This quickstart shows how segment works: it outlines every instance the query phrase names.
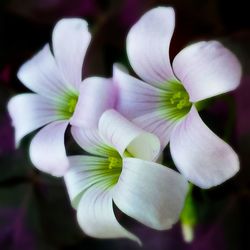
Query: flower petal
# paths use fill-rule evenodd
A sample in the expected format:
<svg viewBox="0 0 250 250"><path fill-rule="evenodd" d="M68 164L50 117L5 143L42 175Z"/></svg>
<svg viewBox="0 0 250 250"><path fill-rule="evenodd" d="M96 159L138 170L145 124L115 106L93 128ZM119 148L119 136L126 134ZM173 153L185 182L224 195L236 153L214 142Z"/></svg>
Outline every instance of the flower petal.
<svg viewBox="0 0 250 250"><path fill-rule="evenodd" d="M78 127L72 126L71 128L71 132L73 137L78 144L88 153L100 156L104 156L109 157L109 156L118 154L114 148L106 142L103 139L99 134L98 130L96 129L83 129Z"/></svg>
<svg viewBox="0 0 250 250"><path fill-rule="evenodd" d="M53 31L52 39L53 43L53 50L57 63L63 74L67 82L73 86L74 86L74 89L78 89L80 84L82 80L82 67L85 54L91 40L91 36L88 30L88 25L86 21L82 19L76 18L61 19L56 25Z"/></svg>
<svg viewBox="0 0 250 250"><path fill-rule="evenodd" d="M68 168L68 160L66 156L64 141L64 137L65 131L68 125L68 121L55 121L46 126L39 131L33 139L30 146L30 157L33 164L40 170L48 173L55 176L62 176Z"/></svg>
<svg viewBox="0 0 250 250"><path fill-rule="evenodd" d="M171 169L156 163L141 160L133 158L126 158L123 162L123 167L121 175L117 184L114 189L114 194L113 198L115 203L121 211L142 223L154 229L162 230L171 228L173 224L177 222L184 203L188 187L187 182L180 174Z"/></svg>
<svg viewBox="0 0 250 250"><path fill-rule="evenodd" d="M62 77L61 73L58 68L56 64L55 60L51 52L48 44L46 44L41 51L40 51L28 61L21 66L17 74L20 81L27 87L37 93L46 97L46 98L50 98L54 99L54 98L67 93L67 89L69 89L69 87Z"/></svg>
<svg viewBox="0 0 250 250"><path fill-rule="evenodd" d="M161 148L164 149L167 145L169 142L171 134L175 126L176 122L166 120L166 118L163 118L162 112L159 110L160 111L156 111L143 115L132 120L132 122L144 130L156 135L159 139L161 144Z"/></svg>
<svg viewBox="0 0 250 250"><path fill-rule="evenodd" d="M104 180L110 180L110 183L112 186L113 178L118 179L120 172L120 170L116 177L112 172L114 172L108 168L109 164L108 158L97 157L93 156L68 156L70 168L69 168L64 176L65 183L67 188L72 205L76 209L81 198L85 191L93 185Z"/></svg>
<svg viewBox="0 0 250 250"><path fill-rule="evenodd" d="M50 100L36 94L21 94L15 96L11 98L8 104L8 111L12 119L13 126L15 127L15 138L16 146L18 146L22 138L34 130L54 120L58 119L55 109L53 108L53 104Z"/></svg>
<svg viewBox="0 0 250 250"><path fill-rule="evenodd" d="M159 101L162 90L159 89L146 83L131 76L125 72L116 64L115 64L113 68L113 76L114 82L117 87L118 91L118 96L116 105L116 109L123 115L129 119L132 119L150 112L154 112L157 108L159 104Z"/></svg>
<svg viewBox="0 0 250 250"><path fill-rule="evenodd" d="M130 62L134 70L143 80L159 87L161 83L166 82L166 80L175 79L171 66L169 56L169 45L173 34L175 23L175 17L174 8L158 7L149 11L141 17L139 21L133 26L129 32L127 39L127 51Z"/></svg>
<svg viewBox="0 0 250 250"><path fill-rule="evenodd" d="M85 79L82 83L80 87L80 93L76 107L72 118L71 119L70 123L75 126L90 128L97 128L99 120L102 114L105 110L113 108L116 99L116 95L113 83L111 79L104 78L100 77L92 77Z"/></svg>
<svg viewBox="0 0 250 250"><path fill-rule="evenodd" d="M183 49L175 58L173 62L173 66L175 74L181 81L189 94L191 102L195 102L227 92L235 89L239 85L241 76L241 67L239 61L232 52L227 49L220 43L216 41L210 41L208 42L198 42Z"/></svg>
<svg viewBox="0 0 250 250"><path fill-rule="evenodd" d="M135 157L147 160L154 160L158 157L160 150L160 143L158 138L154 135L144 131L129 121L117 112L114 110L109 110L104 112L100 119L99 123L99 127L100 135L110 144L123 156L126 150Z"/></svg>
<svg viewBox="0 0 250 250"><path fill-rule="evenodd" d="M137 237L130 233L119 224L114 214L113 207L113 199L112 201L113 190L106 187L105 183L100 183L99 185L95 185L89 188L83 195L78 206L77 213L77 219L81 228L87 235L98 238L127 238L135 241L140 244L140 241Z"/></svg>
<svg viewBox="0 0 250 250"><path fill-rule="evenodd" d="M193 183L202 188L209 188L220 184L235 175L239 168L239 160L237 155L230 146L212 132L202 121L195 107L192 107L191 111L186 117L176 128L173 132L170 139L170 146L171 154L176 165L176 166L185 177Z"/></svg>

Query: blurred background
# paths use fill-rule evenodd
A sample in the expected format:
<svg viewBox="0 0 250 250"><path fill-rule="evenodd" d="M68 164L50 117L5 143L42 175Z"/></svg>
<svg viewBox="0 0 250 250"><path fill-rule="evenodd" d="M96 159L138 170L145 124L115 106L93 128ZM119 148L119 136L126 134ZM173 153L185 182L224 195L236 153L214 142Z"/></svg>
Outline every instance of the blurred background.
<svg viewBox="0 0 250 250"><path fill-rule="evenodd" d="M247 1L207 0L174 0L170 1L148 0L11 0L0 0L0 250L24 250L88 249L117 250L129 249L162 250L233 250L250 249L250 92L250 21ZM201 112L202 119L217 134L232 145L240 157L241 169L237 175L222 185L208 190L202 190L194 187L192 194L191 218L195 231L195 238L190 244L183 240L180 223L176 224L171 230L159 232L148 228L118 212L119 221L125 227L139 236L144 244L142 248L127 240L99 240L87 237L79 228L62 180L51 177L37 171L32 167L28 155L28 147L33 134L26 136L17 151L14 147L14 132L6 108L7 99L16 94L29 91L16 78L17 69L47 42L51 41L51 33L56 21L64 17L84 17L89 23L93 38L84 63L83 71L84 77L94 75L111 76L113 62L121 62L129 67L126 55L126 35L129 29L141 15L151 8L159 5L175 7L176 13L176 27L170 50L171 58L187 44L200 40L216 39L221 41L239 57L244 70L241 85L235 92L213 99L208 107ZM80 150L69 141L67 147L70 153Z"/></svg>

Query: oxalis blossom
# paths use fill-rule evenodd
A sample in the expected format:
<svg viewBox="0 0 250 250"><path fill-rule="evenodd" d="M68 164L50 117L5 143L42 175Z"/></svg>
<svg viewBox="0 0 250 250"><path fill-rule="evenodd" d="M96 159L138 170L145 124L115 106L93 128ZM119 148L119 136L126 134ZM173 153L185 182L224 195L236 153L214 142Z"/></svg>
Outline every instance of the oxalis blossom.
<svg viewBox="0 0 250 250"><path fill-rule="evenodd" d="M82 67L85 54L90 42L91 38L86 21L76 18L70 19L63 19L58 22L53 30L52 41L53 55L48 44L39 52L19 69L17 76L21 82L35 93L26 93L15 96L8 102L8 110L13 122L15 129L15 135L16 145L18 146L22 138L29 133L45 125L35 136L31 142L30 151L31 162L39 169L56 176L63 175L69 164L65 151L64 140L65 130L69 124L76 126L91 126L96 124L105 107L112 108L113 102L111 84L111 80L98 77L87 78L82 82ZM92 92L99 92L100 99L96 100L91 99Z"/></svg>
<svg viewBox="0 0 250 250"><path fill-rule="evenodd" d="M237 155L230 146L218 137L204 124L199 115L196 107L197 103L205 99L233 90L239 85L241 76L241 65L235 56L218 41L199 42L189 45L177 54L171 64L169 57L169 47L175 24L175 14L173 8L159 7L147 12L130 30L127 39L127 51L130 64L134 70L143 80L136 79L114 65L114 80L119 91L119 95L116 108L122 114L144 129L160 137L162 149L170 142L170 149L173 160L179 171L190 181L202 188L209 188L221 183L234 175L239 170L239 160Z"/></svg>
<svg viewBox="0 0 250 250"><path fill-rule="evenodd" d="M90 129L80 129L71 128L73 137L80 146L91 155L75 156L69 156L70 167L64 177L65 181L72 204L77 210L77 218L80 226L85 233L90 236L100 238L116 238L125 237L136 241L140 243L139 239L120 225L115 217L113 209L113 202L121 211L142 223L152 228L159 230L169 229L177 221L183 205L187 191L187 182L184 177L177 172L169 168L154 162L159 154L160 148L160 140L154 135L144 131L130 122L114 110L107 110L100 118L98 130Z"/></svg>

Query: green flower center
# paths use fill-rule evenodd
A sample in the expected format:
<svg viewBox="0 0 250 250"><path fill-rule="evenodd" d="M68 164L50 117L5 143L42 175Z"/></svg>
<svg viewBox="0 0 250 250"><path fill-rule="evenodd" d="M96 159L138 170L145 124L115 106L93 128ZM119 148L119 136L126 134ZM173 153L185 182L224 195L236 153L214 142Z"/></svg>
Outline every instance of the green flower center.
<svg viewBox="0 0 250 250"><path fill-rule="evenodd" d="M109 169L118 168L122 168L122 161L121 157L116 156L118 157L109 156L111 157L108 157L109 164L108 167Z"/></svg>
<svg viewBox="0 0 250 250"><path fill-rule="evenodd" d="M186 115L189 111L192 105L192 104L189 100L189 96L183 85L178 81L176 80L172 80L174 81L168 81L166 85L166 87L162 92L159 104L159 108L163 117L164 117L169 120L173 120L175 121L180 119Z"/></svg>
<svg viewBox="0 0 250 250"><path fill-rule="evenodd" d="M76 105L78 100L78 93L74 92L70 92L72 93L68 93L61 97L60 100L57 100L57 112L59 116L60 119L69 119L73 114L75 110Z"/></svg>

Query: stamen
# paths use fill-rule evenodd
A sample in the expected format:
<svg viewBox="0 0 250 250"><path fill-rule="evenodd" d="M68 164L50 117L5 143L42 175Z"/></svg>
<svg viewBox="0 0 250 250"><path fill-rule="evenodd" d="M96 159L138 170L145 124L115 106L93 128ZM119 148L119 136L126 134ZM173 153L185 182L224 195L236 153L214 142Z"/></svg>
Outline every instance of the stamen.
<svg viewBox="0 0 250 250"><path fill-rule="evenodd" d="M112 157L108 157L109 163L110 161L108 168L110 169L117 168L121 168L122 164L122 159L120 158L115 157L111 156Z"/></svg>

